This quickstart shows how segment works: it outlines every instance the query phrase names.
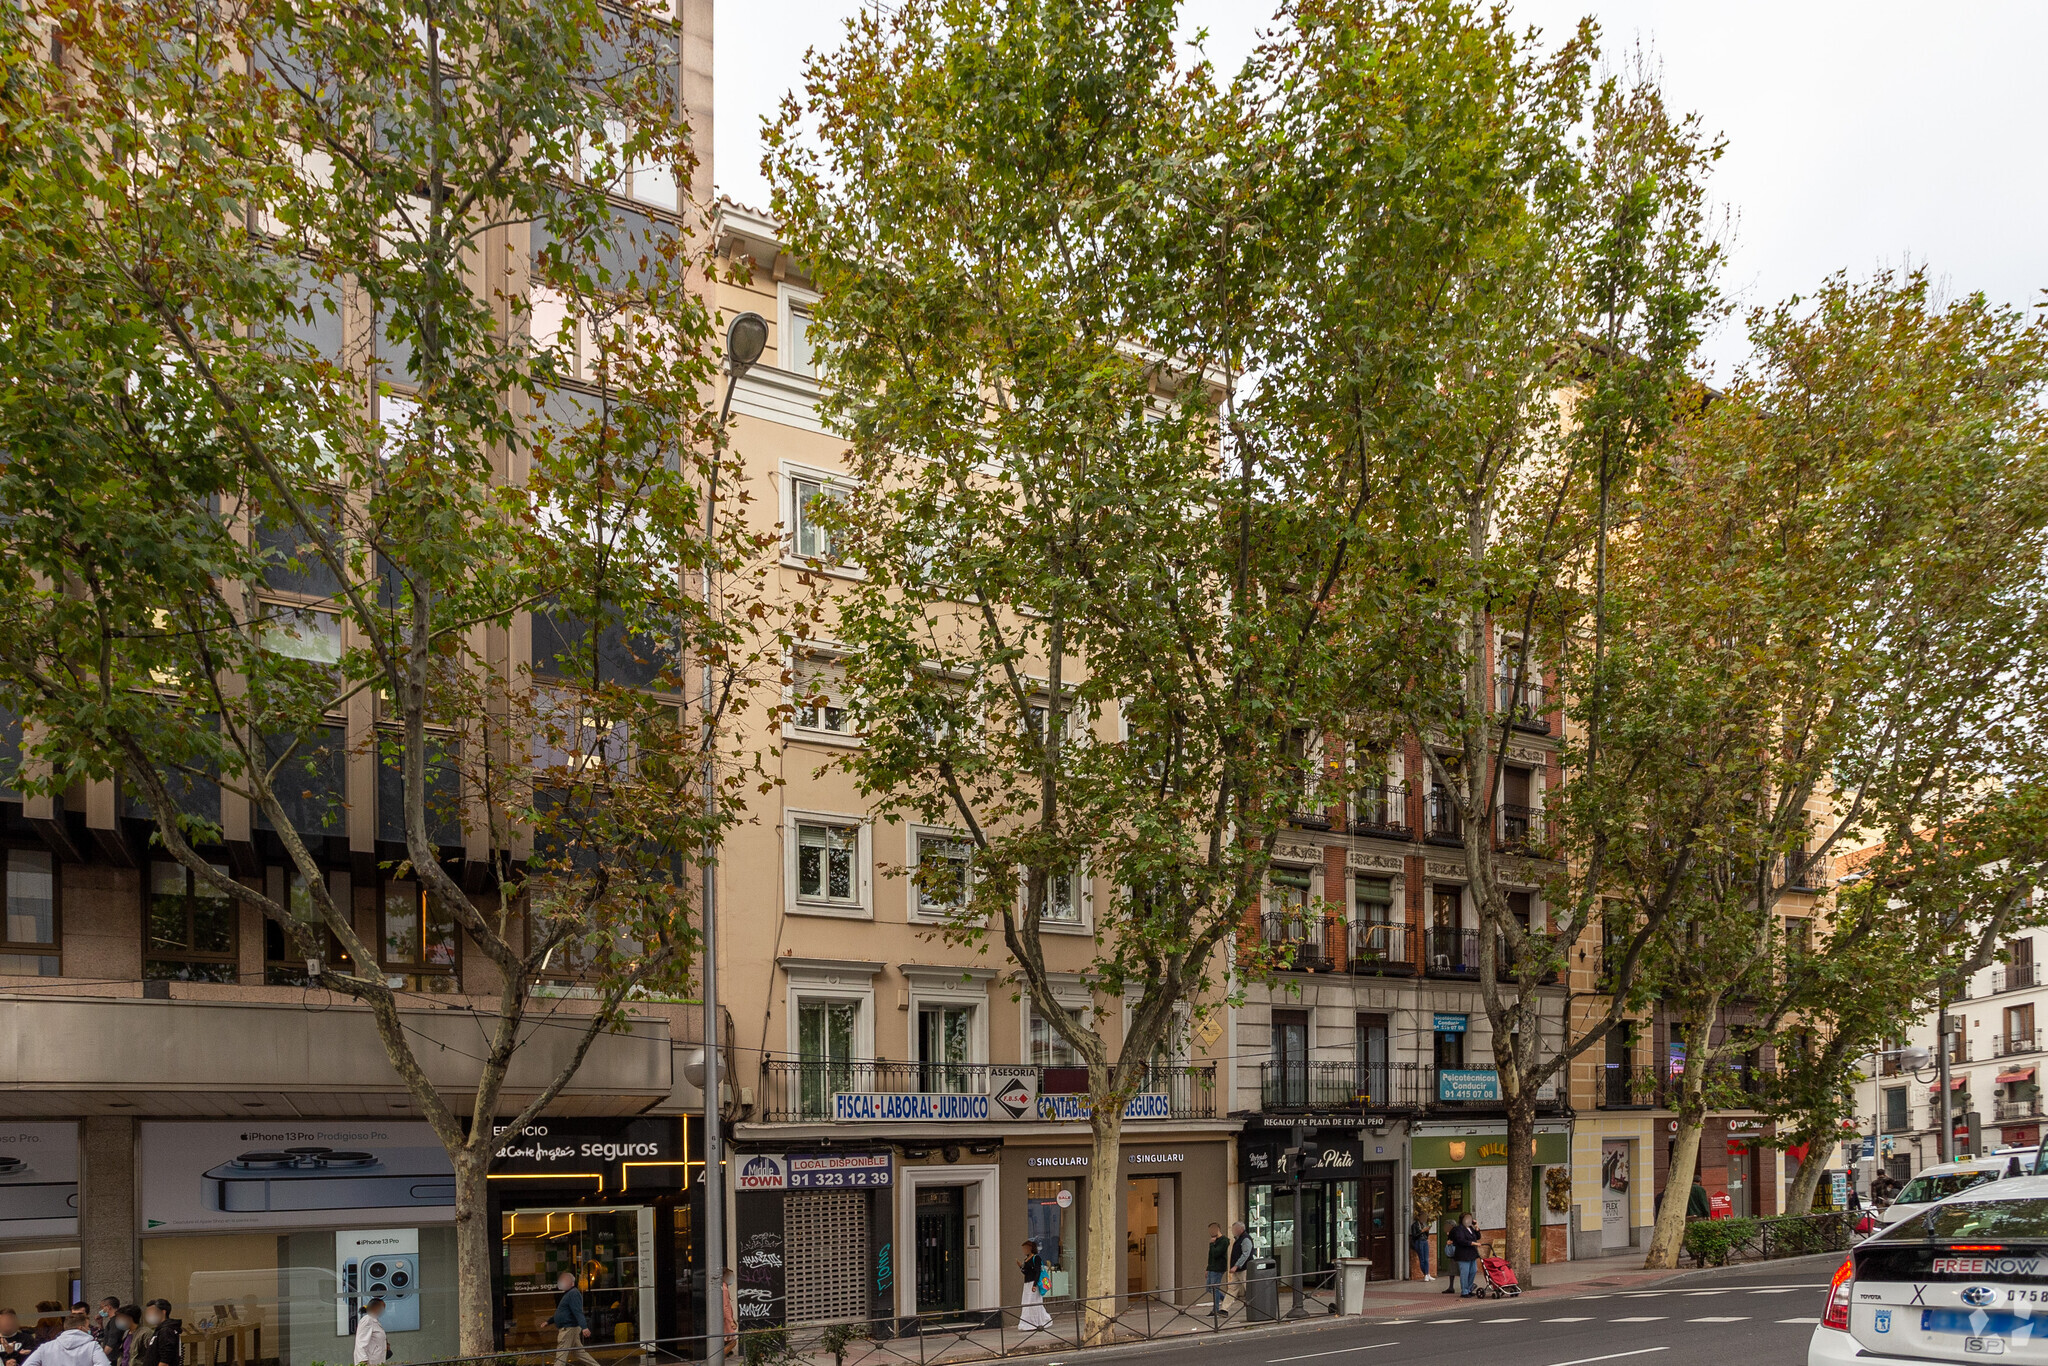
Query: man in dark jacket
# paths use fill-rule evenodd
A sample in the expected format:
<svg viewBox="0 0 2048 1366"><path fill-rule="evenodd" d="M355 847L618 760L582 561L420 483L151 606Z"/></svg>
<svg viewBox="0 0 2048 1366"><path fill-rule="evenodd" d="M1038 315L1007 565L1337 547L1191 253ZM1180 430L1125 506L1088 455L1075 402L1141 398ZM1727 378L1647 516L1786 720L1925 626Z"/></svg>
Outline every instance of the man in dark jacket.
<svg viewBox="0 0 2048 1366"><path fill-rule="evenodd" d="M1687 1198L1686 1215L1688 1219L1711 1217L1711 1203L1708 1195L1696 1172L1692 1179L1692 1184Z"/></svg>
<svg viewBox="0 0 2048 1366"><path fill-rule="evenodd" d="M1207 1246L1206 1284L1212 1295L1211 1317L1223 1315L1224 1296L1223 1283L1229 1266L1230 1240L1225 1235L1220 1224L1212 1222L1208 1225L1210 1236Z"/></svg>
<svg viewBox="0 0 2048 1366"><path fill-rule="evenodd" d="M165 1298L154 1298L143 1307L140 1333L148 1335L139 1339L131 1346L127 1366L183 1366L181 1352L181 1321L171 1316L171 1303Z"/></svg>
<svg viewBox="0 0 2048 1366"><path fill-rule="evenodd" d="M565 1270L558 1277L559 1299L550 1323L558 1330L555 1366L568 1366L573 1359L579 1366L600 1366L582 1344L591 1335L575 1273Z"/></svg>
<svg viewBox="0 0 2048 1366"><path fill-rule="evenodd" d="M38 1346L34 1333L22 1326L15 1309L0 1309L0 1366L17 1366Z"/></svg>

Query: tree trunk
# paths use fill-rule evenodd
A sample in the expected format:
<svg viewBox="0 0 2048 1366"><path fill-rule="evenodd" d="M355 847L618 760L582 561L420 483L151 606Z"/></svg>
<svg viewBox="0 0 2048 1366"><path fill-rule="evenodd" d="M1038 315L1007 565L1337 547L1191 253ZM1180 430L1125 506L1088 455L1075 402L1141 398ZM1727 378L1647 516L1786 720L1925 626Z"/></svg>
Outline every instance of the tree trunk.
<svg viewBox="0 0 2048 1366"><path fill-rule="evenodd" d="M1087 1231L1088 1248L1083 1289L1083 1341L1091 1346L1110 1342L1118 1311L1117 1254L1123 1244L1117 1235L1117 1203L1125 1190L1120 1155L1123 1103L1119 1098L1106 1103L1100 1095L1091 1097L1091 1124L1092 1144L1088 1190Z"/></svg>
<svg viewBox="0 0 2048 1366"><path fill-rule="evenodd" d="M1822 1145L1818 1140L1807 1144L1807 1160L1801 1163L1800 1172L1788 1192L1785 1214L1801 1216L1810 1214L1825 1167L1820 1160Z"/></svg>
<svg viewBox="0 0 2048 1366"><path fill-rule="evenodd" d="M457 1352L466 1357L486 1356L495 1353L492 1288L493 1258L497 1244L488 1220L487 1176L492 1152L490 1143L472 1143L452 1154L455 1178Z"/></svg>
<svg viewBox="0 0 2048 1366"><path fill-rule="evenodd" d="M1646 1269L1672 1269L1676 1267L1684 1236L1687 1205L1704 1128L1705 1110L1701 1098L1694 1096L1683 1100L1678 1118L1678 1129L1650 1246L1644 1265Z"/></svg>
<svg viewBox="0 0 2048 1366"><path fill-rule="evenodd" d="M1505 1252L1521 1284L1530 1285L1531 1246L1532 1242L1533 1147L1535 1132L1535 1101L1533 1092L1524 1086L1524 1093L1512 1099L1507 1106L1507 1139L1505 1236L1508 1246Z"/></svg>

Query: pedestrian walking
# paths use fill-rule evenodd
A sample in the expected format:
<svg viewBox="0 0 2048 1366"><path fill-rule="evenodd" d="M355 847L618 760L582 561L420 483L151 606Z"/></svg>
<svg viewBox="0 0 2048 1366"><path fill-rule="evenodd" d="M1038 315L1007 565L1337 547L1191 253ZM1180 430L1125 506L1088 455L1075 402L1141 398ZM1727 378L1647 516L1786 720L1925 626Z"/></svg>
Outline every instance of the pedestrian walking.
<svg viewBox="0 0 2048 1366"><path fill-rule="evenodd" d="M38 1345L33 1332L23 1327L15 1310L6 1308L0 1310L0 1366L19 1366L34 1349Z"/></svg>
<svg viewBox="0 0 2048 1366"><path fill-rule="evenodd" d="M24 1366L110 1366L109 1359L98 1341L90 1331L91 1319L89 1309L82 1305L65 1319L63 1329L52 1339L39 1345L26 1359Z"/></svg>
<svg viewBox="0 0 2048 1366"><path fill-rule="evenodd" d="M1418 1261L1421 1274L1420 1279L1424 1282L1432 1282L1430 1252L1431 1230L1418 1218L1412 1218L1408 1232L1409 1243Z"/></svg>
<svg viewBox="0 0 2048 1366"><path fill-rule="evenodd" d="M1020 1329L1027 1332L1052 1328L1052 1320L1043 1303L1044 1294L1049 1290L1050 1273L1039 1254L1038 1243L1027 1238L1022 1244L1024 1256L1017 1265L1024 1281L1021 1297Z"/></svg>
<svg viewBox="0 0 2048 1366"><path fill-rule="evenodd" d="M590 1326L584 1310L581 1292L574 1272L564 1270L558 1278L558 1287L561 1292L551 1322L557 1332L555 1366L566 1366L573 1360L580 1366L598 1366L596 1360L582 1345L590 1336Z"/></svg>
<svg viewBox="0 0 2048 1366"><path fill-rule="evenodd" d="M1452 1256L1457 1265L1459 1298L1468 1298L1474 1295L1481 1237L1475 1213L1467 1212L1452 1228L1450 1238L1453 1248Z"/></svg>
<svg viewBox="0 0 2048 1366"><path fill-rule="evenodd" d="M1212 1295L1211 1317L1223 1315L1223 1283L1229 1267L1230 1241L1225 1235L1220 1224L1211 1222L1208 1226L1210 1236L1207 1249L1206 1284Z"/></svg>
<svg viewBox="0 0 2048 1366"><path fill-rule="evenodd" d="M357 1327L352 1359L356 1366L381 1366L391 1355L387 1336L381 1325L381 1316L387 1304L381 1297L373 1297L362 1305Z"/></svg>
<svg viewBox="0 0 2048 1366"><path fill-rule="evenodd" d="M1231 1225L1232 1240L1226 1280L1226 1292L1241 1303L1244 1299L1249 1268L1255 1255L1255 1247L1243 1222L1239 1221Z"/></svg>
<svg viewBox="0 0 2048 1366"><path fill-rule="evenodd" d="M1697 1173L1692 1176L1692 1183L1687 1199L1686 1218L1690 1219L1711 1217L1711 1201Z"/></svg>

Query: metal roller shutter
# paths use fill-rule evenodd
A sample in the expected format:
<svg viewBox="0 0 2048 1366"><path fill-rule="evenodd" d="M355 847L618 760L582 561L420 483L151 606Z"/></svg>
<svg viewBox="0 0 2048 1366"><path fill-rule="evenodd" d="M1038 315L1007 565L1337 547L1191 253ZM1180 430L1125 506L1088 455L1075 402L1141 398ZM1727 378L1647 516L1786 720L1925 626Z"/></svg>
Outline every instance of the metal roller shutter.
<svg viewBox="0 0 2048 1366"><path fill-rule="evenodd" d="M791 1193L784 1197L786 1321L791 1324L860 1320L868 1318L866 1263L868 1244L866 1191Z"/></svg>

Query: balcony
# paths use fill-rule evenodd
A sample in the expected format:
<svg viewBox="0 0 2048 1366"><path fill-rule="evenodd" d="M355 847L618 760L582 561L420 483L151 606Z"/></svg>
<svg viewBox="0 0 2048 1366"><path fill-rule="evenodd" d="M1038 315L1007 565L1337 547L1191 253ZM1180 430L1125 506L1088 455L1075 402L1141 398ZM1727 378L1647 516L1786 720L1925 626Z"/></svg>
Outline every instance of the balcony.
<svg viewBox="0 0 2048 1366"><path fill-rule="evenodd" d="M1548 735L1551 729L1545 710L1544 688L1539 679L1525 679L1518 687L1511 675L1497 679L1497 705L1503 720L1514 729Z"/></svg>
<svg viewBox="0 0 2048 1366"><path fill-rule="evenodd" d="M1408 811L1408 790L1405 784L1386 784L1362 787L1353 793L1351 803L1351 827L1353 833L1408 840L1412 834Z"/></svg>
<svg viewBox="0 0 2048 1366"><path fill-rule="evenodd" d="M1306 1111L1355 1112L1414 1111L1427 1107L1435 1095L1435 1069L1428 1064L1282 1061L1261 1064L1261 1109L1270 1112Z"/></svg>
<svg viewBox="0 0 2048 1366"><path fill-rule="evenodd" d="M1635 1109L1648 1108L1655 1102L1657 1091L1657 1078L1652 1070L1610 1063L1606 1065L1604 1074L1598 1086L1596 1104L1601 1109Z"/></svg>
<svg viewBox="0 0 2048 1366"><path fill-rule="evenodd" d="M1461 846L1463 842L1461 818L1451 790L1439 785L1431 787L1427 802L1427 822L1425 838L1427 842L1452 846Z"/></svg>
<svg viewBox="0 0 2048 1366"><path fill-rule="evenodd" d="M1262 939L1279 971L1332 972L1341 960L1341 929L1333 936L1332 923L1322 917L1295 912L1276 912L1262 916ZM1339 941L1335 946L1329 942L1333 937Z"/></svg>
<svg viewBox="0 0 2048 1366"><path fill-rule="evenodd" d="M1423 967L1430 977L1473 979L1479 975L1478 934L1476 930L1433 928L1427 931L1427 957Z"/></svg>
<svg viewBox="0 0 2048 1366"><path fill-rule="evenodd" d="M1361 976L1413 976L1416 967L1410 955L1408 928L1405 924L1380 922L1355 922L1348 927L1348 960L1350 973Z"/></svg>
<svg viewBox="0 0 2048 1366"><path fill-rule="evenodd" d="M2031 989L2041 982L2033 963L2016 963L1994 969L1992 974L1991 989L1994 994L2009 991Z"/></svg>
<svg viewBox="0 0 2048 1366"><path fill-rule="evenodd" d="M1262 936L1278 970L1311 973L1349 973L1362 976L1409 976L1415 973L1406 924L1362 921L1354 923L1282 912L1262 916Z"/></svg>
<svg viewBox="0 0 2048 1366"><path fill-rule="evenodd" d="M2042 1103L2039 1095L2025 1099L2003 1100L1994 1101L1994 1122L2016 1121L2039 1118L2042 1114Z"/></svg>
<svg viewBox="0 0 2048 1366"><path fill-rule="evenodd" d="M1537 808L1503 802L1500 806L1500 848L1505 851L1524 854L1534 853L1543 842L1543 812Z"/></svg>
<svg viewBox="0 0 2048 1366"><path fill-rule="evenodd" d="M2044 1031L2036 1029L1998 1036L1993 1039L1993 1057L2007 1057L2042 1052Z"/></svg>
<svg viewBox="0 0 2048 1366"><path fill-rule="evenodd" d="M814 1061L770 1058L762 1065L761 1122L832 1122L835 1095L952 1095L978 1097L990 1094L991 1064L927 1063L881 1060ZM1205 1119L1215 1117L1215 1064L1156 1064L1147 1069L1137 1094L1164 1096L1168 1119ZM1027 1071L1041 1077L1041 1094L1048 1072L1074 1072L1073 1068L1002 1065L1004 1077ZM1002 1119L991 1108L990 1123Z"/></svg>
<svg viewBox="0 0 2048 1366"><path fill-rule="evenodd" d="M1826 858L1816 858L1804 852L1786 854L1783 859L1783 875L1786 888L1790 890L1816 892L1824 890L1829 886Z"/></svg>

